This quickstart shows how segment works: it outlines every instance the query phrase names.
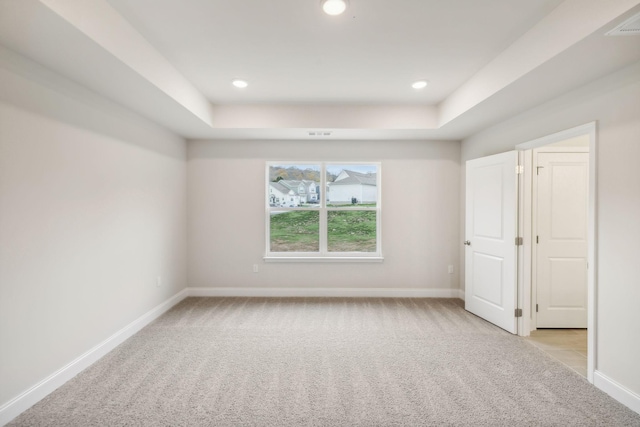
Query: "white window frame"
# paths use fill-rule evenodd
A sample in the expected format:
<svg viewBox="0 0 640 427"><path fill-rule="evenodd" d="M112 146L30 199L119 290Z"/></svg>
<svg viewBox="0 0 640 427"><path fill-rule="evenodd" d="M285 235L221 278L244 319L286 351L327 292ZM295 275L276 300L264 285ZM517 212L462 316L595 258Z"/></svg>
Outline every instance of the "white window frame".
<svg viewBox="0 0 640 427"><path fill-rule="evenodd" d="M382 262L384 258L382 254L382 206L381 177L382 173L381 162L315 161L274 161L266 162L265 173L265 252L264 261L269 262ZM320 202L319 207L298 207L294 208L278 207L271 207L269 203L269 172L271 166L295 166L298 165L320 165ZM327 165L375 165L377 169L376 178L376 186L377 196L376 207L354 207L350 205L346 207L327 207L327 194L326 169ZM270 252L270 213L275 210L282 211L303 211L307 210L319 212L319 252ZM329 211L376 211L376 252L328 252L327 247L327 240L328 236L327 221Z"/></svg>

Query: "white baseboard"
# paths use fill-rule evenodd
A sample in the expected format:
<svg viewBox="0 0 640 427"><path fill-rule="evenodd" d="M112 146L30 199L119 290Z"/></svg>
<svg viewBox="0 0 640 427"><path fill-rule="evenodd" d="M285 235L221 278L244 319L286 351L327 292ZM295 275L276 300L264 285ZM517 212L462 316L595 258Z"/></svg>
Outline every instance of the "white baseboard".
<svg viewBox="0 0 640 427"><path fill-rule="evenodd" d="M101 358L120 344L167 311L188 296L188 290L184 289L166 301L157 306L129 324L108 338L30 388L0 407L0 426L4 426L19 415Z"/></svg>
<svg viewBox="0 0 640 427"><path fill-rule="evenodd" d="M359 297L422 298L426 297L437 298L460 298L460 289L452 289L440 288L436 289L420 288L273 288L209 287L203 288L191 287L187 288L189 296L204 297Z"/></svg>
<svg viewBox="0 0 640 427"><path fill-rule="evenodd" d="M604 374L596 370L593 376L593 383L595 386L634 411L640 414L640 395L637 394L618 383Z"/></svg>
<svg viewBox="0 0 640 427"><path fill-rule="evenodd" d="M458 294L458 298L463 300L464 302L465 300L465 290L463 289L457 289Z"/></svg>

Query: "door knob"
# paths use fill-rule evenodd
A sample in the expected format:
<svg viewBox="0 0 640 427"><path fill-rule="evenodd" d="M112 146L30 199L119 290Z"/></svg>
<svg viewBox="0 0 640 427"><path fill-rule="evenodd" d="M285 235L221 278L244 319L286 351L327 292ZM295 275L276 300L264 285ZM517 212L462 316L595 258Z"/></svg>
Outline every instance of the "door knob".
<svg viewBox="0 0 640 427"><path fill-rule="evenodd" d="M468 240L467 239L464 243L464 245L469 246L471 246L471 242Z"/></svg>

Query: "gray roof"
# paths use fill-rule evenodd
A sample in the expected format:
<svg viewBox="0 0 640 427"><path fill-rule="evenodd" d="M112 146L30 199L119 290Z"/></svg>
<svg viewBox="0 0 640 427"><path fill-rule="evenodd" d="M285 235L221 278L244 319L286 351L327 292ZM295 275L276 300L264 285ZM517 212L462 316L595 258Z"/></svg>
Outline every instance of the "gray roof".
<svg viewBox="0 0 640 427"><path fill-rule="evenodd" d="M310 184L319 185L319 184L314 181L308 180L283 180L285 179L278 181L281 185L283 185L288 188L292 189L294 192L299 193L298 189L301 183L304 184L305 191L305 193L307 188L308 188Z"/></svg>
<svg viewBox="0 0 640 427"><path fill-rule="evenodd" d="M298 188L301 182L302 181L296 180L284 180L284 179L279 181L280 184L283 185L288 188L293 190L297 193L298 192Z"/></svg>
<svg viewBox="0 0 640 427"><path fill-rule="evenodd" d="M269 184L275 189L284 194L288 194L291 189L283 185L279 182L270 182Z"/></svg>
<svg viewBox="0 0 640 427"><path fill-rule="evenodd" d="M332 182L331 185L352 185L357 184L375 186L377 185L377 178L375 173L363 173L347 170L343 170L348 176L348 177Z"/></svg>

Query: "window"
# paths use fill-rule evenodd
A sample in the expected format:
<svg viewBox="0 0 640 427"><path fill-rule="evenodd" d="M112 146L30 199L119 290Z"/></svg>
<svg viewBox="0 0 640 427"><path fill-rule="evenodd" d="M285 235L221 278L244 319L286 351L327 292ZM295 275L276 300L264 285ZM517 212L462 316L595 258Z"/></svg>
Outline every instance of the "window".
<svg viewBox="0 0 640 427"><path fill-rule="evenodd" d="M266 168L266 260L363 260L368 261L381 260L380 222L381 212L380 163L269 162Z"/></svg>

